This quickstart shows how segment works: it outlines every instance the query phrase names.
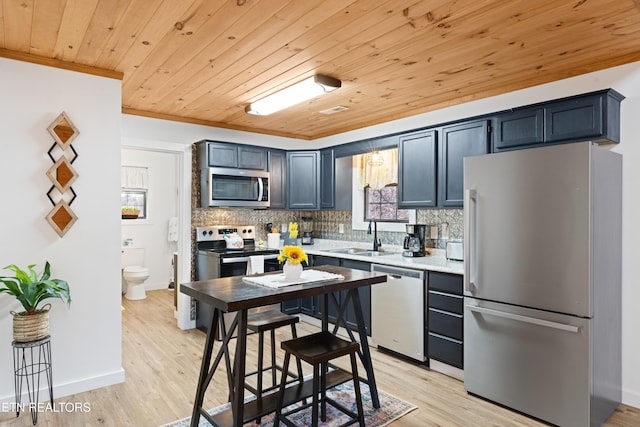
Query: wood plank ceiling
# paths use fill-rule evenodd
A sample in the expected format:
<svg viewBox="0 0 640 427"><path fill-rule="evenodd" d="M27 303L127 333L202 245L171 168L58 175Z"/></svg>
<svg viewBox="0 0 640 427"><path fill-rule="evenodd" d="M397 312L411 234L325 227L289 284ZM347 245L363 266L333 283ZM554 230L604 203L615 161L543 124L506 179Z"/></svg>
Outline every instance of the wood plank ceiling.
<svg viewBox="0 0 640 427"><path fill-rule="evenodd" d="M123 112L277 135L313 139L568 77L640 60L640 7L637 0L546 0L524 1L484 0L123 0L0 0L0 56L15 58L86 71L89 67L122 73ZM318 72L341 79L344 85L339 90L269 116L259 117L244 113L246 104ZM344 105L348 110L326 116L318 111Z"/></svg>

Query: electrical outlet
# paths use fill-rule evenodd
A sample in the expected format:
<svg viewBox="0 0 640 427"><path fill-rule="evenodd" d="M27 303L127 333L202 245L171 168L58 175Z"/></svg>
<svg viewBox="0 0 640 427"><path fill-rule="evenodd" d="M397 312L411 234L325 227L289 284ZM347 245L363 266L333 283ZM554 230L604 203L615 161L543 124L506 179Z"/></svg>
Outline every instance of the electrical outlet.
<svg viewBox="0 0 640 427"><path fill-rule="evenodd" d="M339 226L339 232L340 234L344 234L344 224L340 223Z"/></svg>

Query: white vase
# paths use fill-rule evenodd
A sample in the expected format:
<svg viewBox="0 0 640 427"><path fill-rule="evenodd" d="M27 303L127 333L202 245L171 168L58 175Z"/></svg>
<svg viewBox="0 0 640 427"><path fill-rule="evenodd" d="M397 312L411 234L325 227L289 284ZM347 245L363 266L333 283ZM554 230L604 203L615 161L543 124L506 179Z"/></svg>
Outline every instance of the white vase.
<svg viewBox="0 0 640 427"><path fill-rule="evenodd" d="M293 264L288 261L286 261L283 267L283 272L287 280L296 280L300 278L303 270L303 266L299 263L297 264Z"/></svg>

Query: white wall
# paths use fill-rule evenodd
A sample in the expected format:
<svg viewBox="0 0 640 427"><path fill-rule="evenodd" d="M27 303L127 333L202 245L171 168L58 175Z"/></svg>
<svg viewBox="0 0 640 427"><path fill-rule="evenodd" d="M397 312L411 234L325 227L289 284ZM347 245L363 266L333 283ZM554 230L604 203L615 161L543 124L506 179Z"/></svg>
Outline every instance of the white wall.
<svg viewBox="0 0 640 427"><path fill-rule="evenodd" d="M623 216L623 314L623 402L640 408L640 342L636 331L640 329L640 287L635 284L640 274L640 265L637 261L635 247L640 239L640 201L635 190L640 180L640 90L640 62L630 64L480 100L374 126L312 141L287 139L227 130L180 124L137 117L124 116L124 133L142 137L146 131L156 135L160 132L169 136L169 141L189 143L205 138L283 148L320 148L455 120L563 97L613 87L625 96L621 109L621 144L611 148L624 155L623 195L624 199Z"/></svg>
<svg viewBox="0 0 640 427"><path fill-rule="evenodd" d="M54 395L59 397L123 381L124 377L121 362L121 347L119 175L121 126L121 81L0 58L0 128L4 131L1 139L0 180L2 184L2 244L0 248L0 267L13 263L23 266L34 263L41 270L47 260L51 263L53 277L67 280L71 289L72 302L69 309L60 301L52 299L51 324ZM66 112L80 133L73 145L79 156L72 166L80 176L72 186L78 196L71 206L79 220L61 239L44 218L53 207L45 194L52 185L46 174L52 163L46 153L54 142L46 128L62 111ZM12 321L9 311L20 309L12 297L0 293L0 371L0 401L13 401Z"/></svg>
<svg viewBox="0 0 640 427"><path fill-rule="evenodd" d="M169 282L172 278L171 260L177 249L177 242L168 242L168 222L170 217L176 217L178 212L178 190L177 183L179 163L177 154L169 152L134 149L122 149L122 165L147 167L149 183L147 191L147 219L122 220L122 240L132 237L134 247L141 247L145 249L144 266L148 268L150 274L149 278L145 283L145 289L167 289Z"/></svg>
<svg viewBox="0 0 640 427"><path fill-rule="evenodd" d="M255 133L176 122L130 115L123 115L123 134L125 138L123 143L134 146L139 146L140 142L147 141L153 141L172 144L191 144L204 139L228 142L240 143L286 149L311 148L317 146L316 142L291 138L287 138Z"/></svg>

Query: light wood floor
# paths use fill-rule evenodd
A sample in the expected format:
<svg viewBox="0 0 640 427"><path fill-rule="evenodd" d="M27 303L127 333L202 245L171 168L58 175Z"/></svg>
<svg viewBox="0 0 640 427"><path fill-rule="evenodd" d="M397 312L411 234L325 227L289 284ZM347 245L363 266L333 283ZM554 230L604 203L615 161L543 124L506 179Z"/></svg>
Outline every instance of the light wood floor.
<svg viewBox="0 0 640 427"><path fill-rule="evenodd" d="M177 328L173 314L173 297L171 292L162 290L147 292L148 298L142 301L123 301L123 366L126 371L126 379L124 383L58 399L55 402L89 403L91 412L57 413L45 412L39 414L38 425L67 427L110 426L158 426L190 415L205 336L198 330L182 331ZM372 356L379 388L415 405L419 408L391 424L392 427L455 426L543 426L539 422L469 395L464 391L463 382L409 363L403 362L373 349ZM205 407L212 408L226 402L227 389L225 376L221 370L215 377L205 399ZM640 409L622 405L609 421L608 426L628 427L640 425ZM0 413L0 426L31 426L28 412L15 419L15 413ZM303 324L299 328L300 333L312 332L314 328ZM256 340L250 335L249 349L255 348ZM249 360L256 360L255 353L250 353Z"/></svg>

